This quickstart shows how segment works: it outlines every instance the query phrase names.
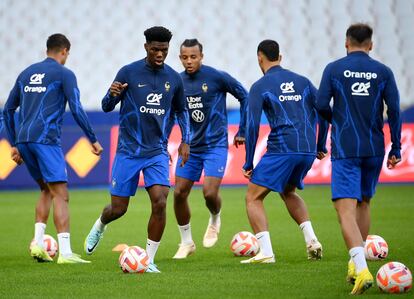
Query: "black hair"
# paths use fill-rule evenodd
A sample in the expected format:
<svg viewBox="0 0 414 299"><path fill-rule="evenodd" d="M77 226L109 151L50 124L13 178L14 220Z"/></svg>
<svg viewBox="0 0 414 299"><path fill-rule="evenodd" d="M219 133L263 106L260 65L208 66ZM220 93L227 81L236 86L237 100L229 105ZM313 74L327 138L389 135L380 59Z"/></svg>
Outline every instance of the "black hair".
<svg viewBox="0 0 414 299"><path fill-rule="evenodd" d="M47 45L47 51L59 51L65 49L70 50L71 45L70 42L65 35L58 33L57 33L48 37L46 45Z"/></svg>
<svg viewBox="0 0 414 299"><path fill-rule="evenodd" d="M257 52L262 52L266 57L269 61L277 61L279 58L279 45L276 41L272 40L264 40L258 44Z"/></svg>
<svg viewBox="0 0 414 299"><path fill-rule="evenodd" d="M373 33L373 29L367 24L361 23L355 23L357 24L353 24L347 29L346 33L346 37L351 40L351 42L356 44L359 45L363 44L364 42L371 41Z"/></svg>
<svg viewBox="0 0 414 299"><path fill-rule="evenodd" d="M160 26L155 26L145 30L144 33L146 40L146 42L150 42L154 41L161 42L170 42L171 38L172 38L172 34L167 28Z"/></svg>
<svg viewBox="0 0 414 299"><path fill-rule="evenodd" d="M181 47L191 47L198 46L200 50L200 53L202 53L203 49L203 47L201 43L196 39L185 39L181 45Z"/></svg>

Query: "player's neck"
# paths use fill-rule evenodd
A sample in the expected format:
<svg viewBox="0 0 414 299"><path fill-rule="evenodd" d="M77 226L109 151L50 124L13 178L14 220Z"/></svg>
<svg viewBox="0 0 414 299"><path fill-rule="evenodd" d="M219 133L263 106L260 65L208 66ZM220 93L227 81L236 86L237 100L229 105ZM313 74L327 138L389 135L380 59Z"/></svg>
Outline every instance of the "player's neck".
<svg viewBox="0 0 414 299"><path fill-rule="evenodd" d="M49 53L48 52L47 57L53 59L60 64L62 64L61 62L61 58L57 55L53 53Z"/></svg>
<svg viewBox="0 0 414 299"><path fill-rule="evenodd" d="M280 61L276 61L272 62L269 62L264 64L263 67L263 73L266 74L269 69L276 66L280 66Z"/></svg>

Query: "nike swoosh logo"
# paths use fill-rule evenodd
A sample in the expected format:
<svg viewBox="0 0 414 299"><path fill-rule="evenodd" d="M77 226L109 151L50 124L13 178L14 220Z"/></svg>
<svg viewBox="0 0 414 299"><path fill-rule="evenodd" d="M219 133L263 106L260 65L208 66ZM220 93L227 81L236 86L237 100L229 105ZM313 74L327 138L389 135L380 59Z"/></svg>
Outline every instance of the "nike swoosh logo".
<svg viewBox="0 0 414 299"><path fill-rule="evenodd" d="M93 247L89 248L90 247L87 248L89 252L92 252L97 245L97 242Z"/></svg>
<svg viewBox="0 0 414 299"><path fill-rule="evenodd" d="M138 84L139 89L141 87L147 86L146 85L148 84Z"/></svg>

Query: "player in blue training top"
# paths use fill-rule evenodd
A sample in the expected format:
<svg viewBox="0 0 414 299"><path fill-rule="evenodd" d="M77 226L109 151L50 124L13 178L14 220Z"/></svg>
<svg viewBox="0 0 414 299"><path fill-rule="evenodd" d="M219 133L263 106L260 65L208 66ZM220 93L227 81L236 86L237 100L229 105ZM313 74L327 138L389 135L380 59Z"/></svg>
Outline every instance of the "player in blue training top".
<svg viewBox="0 0 414 299"><path fill-rule="evenodd" d="M85 250L88 255L93 253L102 237L107 224L123 215L127 210L130 197L135 195L138 183L140 170L145 177L145 186L151 200L152 212L148 225L148 236L146 250L150 260L150 265L147 272L160 272L154 262L154 257L158 248L166 223L166 202L169 190L169 158L167 149L168 137L168 122L171 112L176 114L182 132L182 142L179 149L183 165L187 161L189 153L189 120L185 101L183 83L178 73L164 63L167 55L172 34L169 30L163 27L156 26L147 29L144 33L146 39L145 48L147 54L146 58L132 63L121 68L102 102L102 107L105 112L112 111L117 104L121 101L118 146L112 169L112 178L110 190L112 203L105 207L101 215L95 223L85 241Z"/></svg>
<svg viewBox="0 0 414 299"><path fill-rule="evenodd" d="M275 259L268 230L267 218L264 209L263 200L270 191L278 192L285 204L291 216L297 223L303 232L308 254L308 259L320 259L322 255L322 247L313 230L305 203L301 197L295 192L296 188L303 189L303 180L313 163L315 157L324 158L327 152L325 146L328 125L326 121L319 121L319 133L316 137L317 129L316 125L319 120L315 106L316 98L316 89L308 79L281 67L278 42L271 40L264 40L258 46L257 54L259 66L264 74L251 88L249 93L246 138L246 162L242 169L245 177L250 179L246 197L246 203L248 218L259 242L260 250L256 256L250 259L242 261L242 263L274 263ZM267 152L253 170L253 161L259 130L262 111L264 111L269 123L271 131L268 137Z"/></svg>
<svg viewBox="0 0 414 299"><path fill-rule="evenodd" d="M6 103L4 109L4 118L7 135L12 147L11 157L18 164L25 162L30 174L38 184L41 190L41 194L36 207L35 226L35 238L36 244L31 249L31 255L40 262L49 262L53 261L44 248L43 239L51 205L53 200L54 212L54 222L58 233L59 253L58 263L89 263L72 252L70 243L69 216L66 164L61 147L61 124L66 105L68 103L73 116L92 144L92 152L97 155L101 154L102 148L95 136L80 102L80 95L75 76L73 72L63 66L69 54L70 46L69 40L63 34L52 34L47 41L47 58L41 62L33 64L27 68L19 75ZM16 130L14 118L14 113L20 106L19 125Z"/></svg>
<svg viewBox="0 0 414 299"><path fill-rule="evenodd" d="M399 108L399 94L393 74L389 68L368 56L372 46L372 28L365 24L359 24L350 25L346 33L346 40L347 56L327 65L322 76L317 103L317 107L322 115L332 123L331 141L332 145L332 196L342 230L343 236L351 258L348 264L348 281L355 284L351 294L358 294L363 292L373 284L373 278L368 269L364 254L363 242L369 233L370 221L370 212L369 208L370 200L374 195L385 153L383 131L383 119L384 101L387 106L387 111L391 134L392 146L387 163L388 168L393 168L401 160L400 147L401 124ZM333 97L333 109L329 106Z"/></svg>
<svg viewBox="0 0 414 299"><path fill-rule="evenodd" d="M190 116L191 128L190 157L184 167L180 167L181 159L178 159L176 170L176 183L174 195L174 208L181 237L181 242L178 250L174 257L176 259L183 259L195 251L195 245L192 238L190 223L190 209L188 203L188 196L195 181L199 181L201 174L204 168L204 180L203 193L206 205L210 212L209 222L203 240L203 247L210 248L217 242L221 224L220 216L221 204L221 199L219 195L219 188L225 171L228 151L228 129L226 103L226 94L230 93L240 101L240 122L239 131L233 140L236 147L244 143L246 116L247 92L241 84L227 73L202 64L203 55L202 46L197 39L186 39L180 47L180 59L185 69L181 74L184 84L186 98Z"/></svg>

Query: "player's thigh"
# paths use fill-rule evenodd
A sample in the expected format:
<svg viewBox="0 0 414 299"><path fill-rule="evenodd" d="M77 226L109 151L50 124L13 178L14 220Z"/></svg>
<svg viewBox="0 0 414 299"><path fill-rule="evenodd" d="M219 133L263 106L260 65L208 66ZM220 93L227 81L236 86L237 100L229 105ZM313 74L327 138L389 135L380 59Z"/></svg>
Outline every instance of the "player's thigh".
<svg viewBox="0 0 414 299"><path fill-rule="evenodd" d="M223 178L225 171L227 162L228 150L227 148L219 147L220 148L215 148L207 150L203 157L203 163L204 173L205 177L210 177Z"/></svg>
<svg viewBox="0 0 414 299"><path fill-rule="evenodd" d="M253 170L251 181L253 183L267 188L273 191L278 192L283 192L284 188L288 183L291 176L294 170L296 163L292 157L294 155L282 154L266 153L261 159L257 165Z"/></svg>
<svg viewBox="0 0 414 299"><path fill-rule="evenodd" d="M157 155L149 158L145 158L145 162L144 166L142 170L144 176L145 186L148 190L148 188L154 185L159 185L166 186L168 190L170 185L169 172L169 158L167 154L162 153L162 154Z"/></svg>
<svg viewBox="0 0 414 299"><path fill-rule="evenodd" d="M134 157L120 153L116 153L112 167L111 178L110 192L112 196L113 195L120 197L127 197L134 196L136 192L139 180L139 174L144 165L142 159Z"/></svg>
<svg viewBox="0 0 414 299"><path fill-rule="evenodd" d="M331 176L332 194L332 199L334 200L344 198L352 198L361 201L362 197L361 192L361 162L360 158L347 158L343 159L332 159L332 172Z"/></svg>
<svg viewBox="0 0 414 299"><path fill-rule="evenodd" d="M375 193L376 188L382 167L384 157L371 157L362 159L361 172L361 188L362 196L368 198L372 198Z"/></svg>
<svg viewBox="0 0 414 299"><path fill-rule="evenodd" d="M39 164L38 165L36 154L32 153L27 143L21 143L16 145L29 172L29 173L35 181L43 181L43 177L42 176Z"/></svg>
<svg viewBox="0 0 414 299"><path fill-rule="evenodd" d="M28 143L32 153L36 156L37 160L42 176L43 180L47 183L60 182L67 182L67 175L66 164L62 150L60 146L56 145L49 145L34 143Z"/></svg>
<svg viewBox="0 0 414 299"><path fill-rule="evenodd" d="M176 174L175 172L176 177L180 177L195 182L195 181L199 181L202 173L203 167L203 161L200 153L194 153L190 152L190 154L189 158L185 164L184 166L180 166L182 160L181 156L177 161L176 168Z"/></svg>

